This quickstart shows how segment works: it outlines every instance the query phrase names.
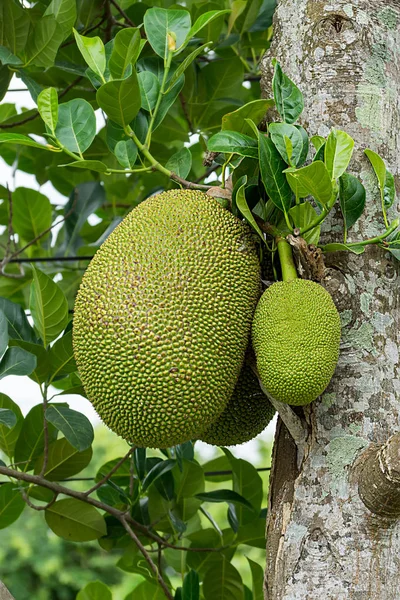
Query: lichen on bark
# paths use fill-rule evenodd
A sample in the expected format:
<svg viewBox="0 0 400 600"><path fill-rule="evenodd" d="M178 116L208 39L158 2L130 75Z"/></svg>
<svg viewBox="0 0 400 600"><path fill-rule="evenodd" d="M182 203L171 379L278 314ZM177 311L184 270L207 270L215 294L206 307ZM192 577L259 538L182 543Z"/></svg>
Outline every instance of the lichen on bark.
<svg viewBox="0 0 400 600"><path fill-rule="evenodd" d="M272 476L267 541L266 598L270 600L398 600L400 596L400 522L375 516L363 505L358 493L357 472L352 468L367 446L384 444L391 435L400 429L400 370L398 349L400 324L399 264L383 250L370 248L361 256L338 253L329 256L327 277L323 283L331 293L341 314L343 330L340 359L334 378L322 398L303 410L309 433L304 459L299 471L293 456L295 445L289 443L283 425L278 426ZM366 212L350 233L349 240L372 236L384 229L377 184L362 150L368 147L380 153L398 181L400 173L400 4L398 0L362 0L329 2L321 0L280 0L275 17L274 43L262 62L264 96L271 97L271 57L276 56L284 70L304 92L306 108L300 121L310 135L327 135L332 126L346 130L357 144L350 170L360 177L367 190ZM341 217L337 210L323 228L324 240L341 240ZM390 214L391 219L399 208L395 204Z"/></svg>

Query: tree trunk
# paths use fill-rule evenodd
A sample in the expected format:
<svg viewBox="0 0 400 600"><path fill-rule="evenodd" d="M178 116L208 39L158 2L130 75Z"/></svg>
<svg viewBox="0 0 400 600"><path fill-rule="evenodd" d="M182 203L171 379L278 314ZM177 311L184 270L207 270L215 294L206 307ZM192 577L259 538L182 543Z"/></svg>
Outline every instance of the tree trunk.
<svg viewBox="0 0 400 600"><path fill-rule="evenodd" d="M330 256L329 275L323 283L331 293L341 314L343 328L340 360L333 380L321 398L302 410L309 432L302 464L297 466L296 447L282 423L278 425L274 453L267 534L267 560L265 598L269 600L398 600L400 596L400 525L398 517L374 515L364 504L359 495L359 474L372 452L371 469L364 472L361 496L368 498L370 508L374 486L379 484L377 470L383 467L376 450L400 429L400 376L398 347L400 324L398 263L382 250L371 247L361 256L339 253ZM384 230L377 183L362 150L368 147L380 153L399 183L400 165L400 0L336 0L280 0L276 13L273 46L263 60L263 94L270 97L271 57L276 56L283 69L297 84L305 95L305 109L301 121L310 135L326 135L332 126L345 130L356 140L356 150L350 169L360 177L367 190L367 203L364 217L351 229L350 241L375 235ZM324 227L324 238L341 240L340 216L337 212ZM390 220L398 209L395 205L389 214ZM377 493L377 504L383 501Z"/></svg>
<svg viewBox="0 0 400 600"><path fill-rule="evenodd" d="M0 580L0 600L14 600L14 598L10 593L3 583Z"/></svg>

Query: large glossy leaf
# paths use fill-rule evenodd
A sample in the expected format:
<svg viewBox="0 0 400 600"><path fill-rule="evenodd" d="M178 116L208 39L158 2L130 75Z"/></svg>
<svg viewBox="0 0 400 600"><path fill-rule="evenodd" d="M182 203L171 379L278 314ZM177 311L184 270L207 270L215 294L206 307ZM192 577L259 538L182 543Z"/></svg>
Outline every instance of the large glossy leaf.
<svg viewBox="0 0 400 600"><path fill-rule="evenodd" d="M7 65L18 66L23 64L22 60L16 56L7 48L3 46L0 46L0 61L3 65Z"/></svg>
<svg viewBox="0 0 400 600"><path fill-rule="evenodd" d="M75 0L52 0L45 11L44 16L53 15L62 30L64 39L70 35L71 31L76 19L77 14L76 11L76 4Z"/></svg>
<svg viewBox="0 0 400 600"><path fill-rule="evenodd" d="M15 462L22 463L19 468L23 471L28 471L34 468L33 461L39 457L43 453L44 447L44 419L43 404L38 404L31 409L26 416L21 428L18 439L15 446L15 450L14 454ZM48 423L48 435L49 443L55 442L57 436L57 429Z"/></svg>
<svg viewBox="0 0 400 600"><path fill-rule="evenodd" d="M49 449L48 463L45 473L45 477L51 481L58 481L72 476L80 472L89 464L92 457L92 448L80 452L69 443L67 439L63 438L50 444ZM43 463L43 455L36 460L34 472L39 473Z"/></svg>
<svg viewBox="0 0 400 600"><path fill-rule="evenodd" d="M30 309L35 326L45 346L57 338L68 322L68 304L64 294L58 285L49 277L44 273L35 268L33 270L33 281L31 286L30 303Z"/></svg>
<svg viewBox="0 0 400 600"><path fill-rule="evenodd" d="M174 46L172 50L178 49L183 45L191 27L190 13L185 10L176 10L153 7L146 11L144 18L144 26L147 38L154 51L162 58L166 61L169 50L169 44L173 43Z"/></svg>
<svg viewBox="0 0 400 600"><path fill-rule="evenodd" d="M250 119L257 126L264 117L268 109L274 105L274 101L269 99L257 99L259 100L254 100L234 111L226 114L222 118L222 122L221 129L233 131L249 135L253 132L246 122L245 119Z"/></svg>
<svg viewBox="0 0 400 600"><path fill-rule="evenodd" d="M52 221L52 208L49 199L38 191L33 189L20 187L13 192L13 217L12 221L14 230L26 241L32 241L45 231L50 228ZM49 233L39 239L38 244L48 237Z"/></svg>
<svg viewBox="0 0 400 600"><path fill-rule="evenodd" d="M251 503L245 498L236 492L231 490L220 489L212 491L196 494L196 498L203 502L207 502L216 503L226 502L243 506L252 509Z"/></svg>
<svg viewBox="0 0 400 600"><path fill-rule="evenodd" d="M192 156L189 148L183 147L171 156L165 165L165 167L182 178L186 179L191 169L192 165Z"/></svg>
<svg viewBox="0 0 400 600"><path fill-rule="evenodd" d="M8 327L8 322L5 314L0 308L0 358L4 353L8 345L9 340Z"/></svg>
<svg viewBox="0 0 400 600"><path fill-rule="evenodd" d="M112 594L110 589L103 583L99 581L89 582L82 590L80 590L76 597L76 600L112 600Z"/></svg>
<svg viewBox="0 0 400 600"><path fill-rule="evenodd" d="M246 557L250 567L252 579L252 592L253 600L264 600L264 593L263 589L264 579L264 572L263 568L259 564L247 557Z"/></svg>
<svg viewBox="0 0 400 600"><path fill-rule="evenodd" d="M30 375L36 366L36 356L19 347L9 347L6 351L0 361L0 379L10 375L19 375L17 376Z"/></svg>
<svg viewBox="0 0 400 600"><path fill-rule="evenodd" d="M26 340L33 343L37 342L37 338L32 327L30 325L23 309L20 304L16 304L5 298L0 297L0 309L5 314L8 324L8 334L10 339Z"/></svg>
<svg viewBox="0 0 400 600"><path fill-rule="evenodd" d="M57 125L58 119L58 96L57 91L54 87L50 87L45 89L40 92L37 99L38 109L41 116L43 120L49 129L51 133L55 134L55 129Z"/></svg>
<svg viewBox="0 0 400 600"><path fill-rule="evenodd" d="M100 161L94 160L81 160L79 161L75 161L68 163L64 165L60 165L60 167L69 167L74 168L85 169L101 173L107 173L108 169L107 165Z"/></svg>
<svg viewBox="0 0 400 600"><path fill-rule="evenodd" d="M41 144L35 141L28 136L16 133L0 133L0 144L3 143L10 144L14 144L33 147L38 149L45 150L55 151L54 146L53 148L48 145Z"/></svg>
<svg viewBox="0 0 400 600"><path fill-rule="evenodd" d="M286 165L272 141L260 132L259 137L259 150L260 172L263 183L267 194L274 204L280 209L286 211L290 208L292 200L292 191L283 172Z"/></svg>
<svg viewBox="0 0 400 600"><path fill-rule="evenodd" d="M325 206L332 200L333 188L331 178L326 168L325 164L321 161L316 161L308 165L296 170L286 172L288 182L293 191L301 198L309 195L313 196L320 205Z"/></svg>
<svg viewBox="0 0 400 600"><path fill-rule="evenodd" d="M105 82L104 75L106 64L106 57L104 44L100 37L96 36L92 37L88 37L81 35L74 29L73 31L77 45L85 61L89 67L101 81Z"/></svg>
<svg viewBox="0 0 400 600"><path fill-rule="evenodd" d="M366 200L366 190L360 181L354 176L348 173L344 173L339 180L339 197L340 205L344 220L345 228L347 231L356 222L363 212Z"/></svg>
<svg viewBox="0 0 400 600"><path fill-rule="evenodd" d="M327 139L324 152L324 161L329 174L334 181L338 178L346 171L352 155L354 146L354 141L348 134L343 131L333 129Z"/></svg>
<svg viewBox="0 0 400 600"><path fill-rule="evenodd" d="M393 174L388 170L386 170L386 175L384 189L383 193L384 199L384 205L385 209L390 208L393 204L396 198L396 193L395 180Z"/></svg>
<svg viewBox="0 0 400 600"><path fill-rule="evenodd" d="M185 576L184 578L182 590L182 600L199 600L200 596L200 589L199 576L197 572L191 569Z"/></svg>
<svg viewBox="0 0 400 600"><path fill-rule="evenodd" d="M36 22L32 33L30 33L27 48L27 60L26 65L31 65L43 67L51 67L54 63L58 49L64 38L64 33L62 27L58 24L56 18L52 15L42 17Z"/></svg>
<svg viewBox="0 0 400 600"><path fill-rule="evenodd" d="M29 375L30 379L39 384L44 382L48 377L50 365L48 352L41 344L29 342L19 339L12 339L9 343L10 346L17 346L36 356L36 367Z"/></svg>
<svg viewBox="0 0 400 600"><path fill-rule="evenodd" d="M258 158L258 144L256 140L246 135L233 131L226 130L217 133L210 138L207 146L209 151L214 152L233 153L253 158Z"/></svg>
<svg viewBox="0 0 400 600"><path fill-rule="evenodd" d="M173 73L168 83L167 92L170 90L179 78L186 70L195 59L198 56L210 45L206 43L192 51L179 65Z"/></svg>
<svg viewBox="0 0 400 600"><path fill-rule="evenodd" d="M284 122L291 124L295 122L303 111L304 105L303 95L293 81L288 78L283 72L278 62L274 58L273 63L275 67L272 85L273 89L275 103L276 107Z"/></svg>
<svg viewBox="0 0 400 600"><path fill-rule="evenodd" d="M119 141L115 146L114 153L120 165L126 169L133 169L137 158L138 153L138 149L136 145L132 139L128 139Z"/></svg>
<svg viewBox="0 0 400 600"><path fill-rule="evenodd" d="M109 64L110 73L114 79L123 79L126 74L127 69L130 64L134 65L140 53L140 31L136 28L127 28L119 31L114 39L114 44Z"/></svg>
<svg viewBox="0 0 400 600"><path fill-rule="evenodd" d="M198 37L197 35L201 30L207 26L216 19L221 17L230 12L230 9L226 9L222 10L211 10L204 13L199 16L189 31L186 40L187 44L194 36Z"/></svg>
<svg viewBox="0 0 400 600"><path fill-rule="evenodd" d="M17 418L17 422L11 429L4 425L0 424L0 449L10 458L12 458L14 453L15 445L19 436L22 425L24 420L19 406L10 399L7 395L0 393L0 408L11 410Z"/></svg>
<svg viewBox="0 0 400 600"><path fill-rule="evenodd" d="M380 155L367 148L364 152L370 161L378 181L378 185L380 192L383 212L386 220L386 209L390 207L393 203L395 198L395 189L393 176L386 168L385 162L380 156Z"/></svg>
<svg viewBox="0 0 400 600"><path fill-rule="evenodd" d="M106 200L104 188L97 182L80 183L72 192L68 202L65 207L64 214L67 217L65 221L65 253L67 254L72 252L80 245L79 234L88 217L104 204Z"/></svg>
<svg viewBox="0 0 400 600"><path fill-rule="evenodd" d="M133 72L131 76L126 79L115 80L108 82L100 87L97 91L96 98L99 105L111 120L125 128L136 116L141 106L141 96L136 72Z"/></svg>
<svg viewBox="0 0 400 600"><path fill-rule="evenodd" d="M28 11L12 0L3 0L0 3L0 45L5 46L11 50L13 54L17 54L25 48L26 43L29 31L29 20Z"/></svg>
<svg viewBox="0 0 400 600"><path fill-rule="evenodd" d="M71 373L75 372L77 368L74 357L72 343L72 331L69 331L59 339L55 343L51 348L49 353L50 365L50 370L51 380L63 377Z"/></svg>
<svg viewBox="0 0 400 600"><path fill-rule="evenodd" d="M293 166L300 164L303 153L303 138L301 132L293 125L285 123L270 123L269 128L270 136L272 140L286 164Z"/></svg>
<svg viewBox="0 0 400 600"><path fill-rule="evenodd" d="M133 591L126 596L124 600L165 600L165 595L160 586L156 584L149 581L142 581L139 585L135 587Z"/></svg>
<svg viewBox="0 0 400 600"><path fill-rule="evenodd" d="M183 87L185 79L183 75L182 75L171 88L168 92L164 94L161 100L154 123L153 130L154 131L157 129L164 119L177 98Z"/></svg>
<svg viewBox="0 0 400 600"><path fill-rule="evenodd" d="M15 426L17 422L17 418L15 414L9 409L5 408L0 408L0 425L3 425L9 429L11 429Z"/></svg>
<svg viewBox="0 0 400 600"><path fill-rule="evenodd" d="M261 239L264 244L265 242L265 238L256 221L247 203L245 192L245 189L247 181L247 176L245 175L240 178L237 183L233 194L236 206L239 211L258 235Z"/></svg>
<svg viewBox="0 0 400 600"><path fill-rule="evenodd" d="M107 534L107 530L105 520L98 510L92 506L73 498L66 498L58 501L45 511L45 518L48 525L53 532L60 537L69 541L82 542L95 540Z"/></svg>
<svg viewBox="0 0 400 600"><path fill-rule="evenodd" d="M0 529L3 529L7 527L17 520L23 511L25 503L20 492L15 483L5 483L0 486Z"/></svg>
<svg viewBox="0 0 400 600"><path fill-rule="evenodd" d="M157 76L153 73L149 71L143 71L138 73L138 81L140 90L141 98L141 107L145 110L151 113L155 106L157 101L160 89L160 85Z"/></svg>
<svg viewBox="0 0 400 600"><path fill-rule="evenodd" d="M236 513L240 525L249 523L255 519L259 514L263 497L263 492L262 479L254 466L244 459L236 459L226 448L224 451L230 462L233 473L233 491L240 496L246 499L252 508L250 511L243 503L236 505Z"/></svg>
<svg viewBox="0 0 400 600"><path fill-rule="evenodd" d="M243 600L244 589L241 577L237 569L226 560L224 560L218 565L214 565L205 573L203 581L203 594L205 600Z"/></svg>
<svg viewBox="0 0 400 600"><path fill-rule="evenodd" d="M57 138L69 151L81 154L87 150L91 145L96 134L96 118L92 106L85 100L81 98L77 98L59 105L58 114L58 121L55 132Z"/></svg>
<svg viewBox="0 0 400 600"><path fill-rule="evenodd" d="M148 473L144 479L142 483L142 488L143 492L150 487L150 485L154 483L157 479L166 473L174 468L176 461L171 459L167 459L167 460L157 463Z"/></svg>
<svg viewBox="0 0 400 600"><path fill-rule="evenodd" d="M308 202L303 202L305 203L295 205L289 210L289 214L293 222L295 228L298 228L302 230L308 227L312 222L316 220L318 216L316 211L312 205ZM318 245L320 234L320 225L319 225L302 235L308 244Z"/></svg>
<svg viewBox="0 0 400 600"><path fill-rule="evenodd" d="M81 452L90 447L94 438L94 433L92 425L86 416L79 412L57 404L51 404L46 411L46 419L56 427L62 433L72 446Z"/></svg>

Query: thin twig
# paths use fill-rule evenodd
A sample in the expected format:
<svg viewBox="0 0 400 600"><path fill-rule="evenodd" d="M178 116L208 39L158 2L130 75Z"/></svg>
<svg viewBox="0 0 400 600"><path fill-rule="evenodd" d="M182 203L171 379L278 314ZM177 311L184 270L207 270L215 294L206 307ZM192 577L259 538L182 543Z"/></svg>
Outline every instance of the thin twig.
<svg viewBox="0 0 400 600"><path fill-rule="evenodd" d="M211 167L201 176L195 180L195 183L198 183L210 176L213 173L219 168L222 166L217 164Z"/></svg>
<svg viewBox="0 0 400 600"><path fill-rule="evenodd" d="M46 510L52 506L56 501L58 497L58 494L54 494L54 495L51 501L46 504L42 506L35 505L35 504L30 501L29 497L25 491L24 489L22 492L22 496L26 504L31 508L37 511L42 511Z"/></svg>
<svg viewBox="0 0 400 600"><path fill-rule="evenodd" d="M70 83L64 90L59 93L58 98L60 99L62 98L84 78L83 76L78 76L75 80Z"/></svg>
<svg viewBox="0 0 400 600"><path fill-rule="evenodd" d="M89 496L95 491L107 482L111 477L120 467L128 458L132 453L136 447L131 447L127 454L118 461L106 476L85 492L84 493L85 496Z"/></svg>
<svg viewBox="0 0 400 600"><path fill-rule="evenodd" d="M48 403L47 394L47 386L45 385L43 392L43 428L44 444L43 459L43 463L39 475L41 477L43 477L46 471L48 463L49 446L48 423L46 417L46 412Z"/></svg>
<svg viewBox="0 0 400 600"><path fill-rule="evenodd" d="M194 134L194 127L189 114L186 101L182 92L179 93L179 98L183 113L188 124L190 132Z"/></svg>
<svg viewBox="0 0 400 600"><path fill-rule="evenodd" d="M168 600L173 600L173 597L164 580L159 570L147 551L139 539L131 528L128 523L124 517L120 517L119 519L121 523L131 538L137 546L140 551L152 570L160 585L163 590L164 594Z"/></svg>
<svg viewBox="0 0 400 600"><path fill-rule="evenodd" d="M115 0L110 0L110 2L117 10L120 14L130 26L135 28L136 26L128 16L125 12L119 5Z"/></svg>

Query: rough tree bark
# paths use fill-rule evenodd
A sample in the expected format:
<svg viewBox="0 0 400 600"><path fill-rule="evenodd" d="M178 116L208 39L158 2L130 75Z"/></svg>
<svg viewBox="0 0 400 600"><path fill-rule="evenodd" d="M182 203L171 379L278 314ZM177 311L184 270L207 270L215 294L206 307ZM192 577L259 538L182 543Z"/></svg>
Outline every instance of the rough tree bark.
<svg viewBox="0 0 400 600"><path fill-rule="evenodd" d="M267 560L265 596L269 600L398 600L400 596L400 519L378 516L368 510L360 498L358 484L360 470L374 451L369 474L361 487L365 498L379 484L377 471L381 467L375 451L400 429L400 371L398 346L400 325L399 275L398 264L384 251L370 247L363 256L336 254L330 257L329 275L323 283L334 297L342 318L343 330L340 361L334 378L321 399L303 410L309 431L304 460L298 469L295 447L283 424L278 425L274 454L267 533ZM303 90L306 106L301 122L311 134L326 135L332 126L345 130L355 138L357 151L351 164L352 171L360 177L367 190L366 214L353 229L350 238L371 237L384 230L375 178L361 151L368 146L382 155L399 183L400 167L400 0L335 0L279 0L275 19L274 45L263 59L263 93L270 97L271 57L276 56L285 71ZM338 235L340 216L336 213L325 227L325 235L331 239ZM400 460L398 455L397 480L399 482ZM399 208L394 205L391 218Z"/></svg>

